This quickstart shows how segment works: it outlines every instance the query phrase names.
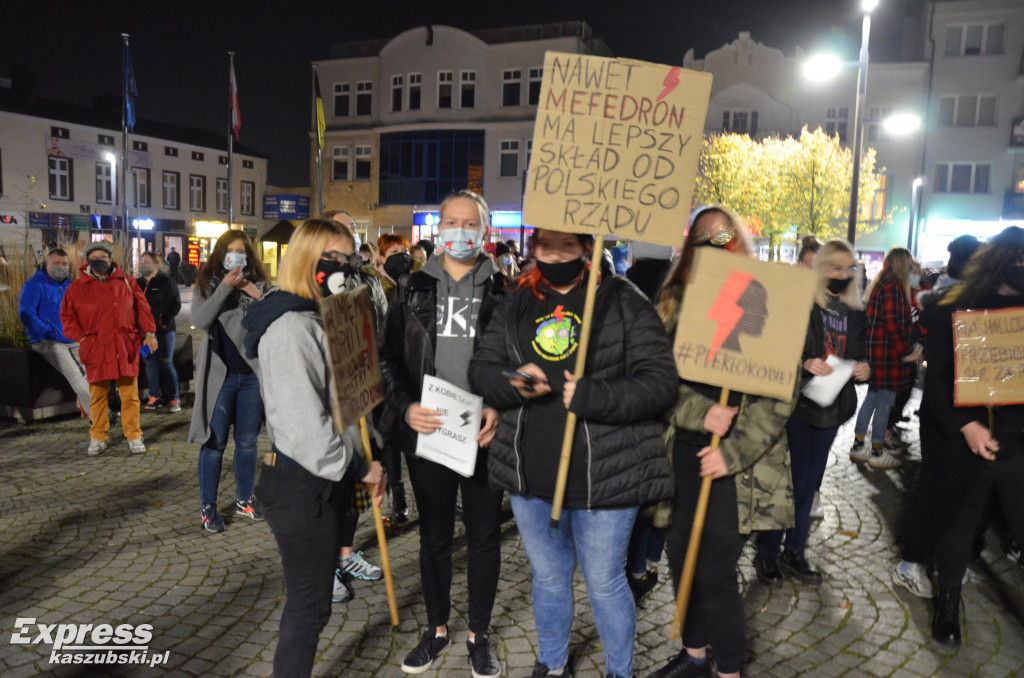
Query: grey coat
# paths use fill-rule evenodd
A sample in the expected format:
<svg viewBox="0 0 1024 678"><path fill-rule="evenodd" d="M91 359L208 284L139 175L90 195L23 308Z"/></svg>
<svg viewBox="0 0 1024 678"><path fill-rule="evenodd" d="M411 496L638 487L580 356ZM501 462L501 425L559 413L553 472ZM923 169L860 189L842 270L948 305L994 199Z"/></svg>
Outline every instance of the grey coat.
<svg viewBox="0 0 1024 678"><path fill-rule="evenodd" d="M230 338L256 374L260 375L258 359L247 359L243 342L247 332L241 325L246 311L241 307L223 310L224 303L235 288L221 281L209 297L203 298L196 288L191 307L191 322L195 327L204 331L198 356L195 383L196 396L188 439L189 444L205 444L210 436L210 423L219 394L227 375L227 367L221 358L214 353L211 346L209 329L219 320ZM265 287L263 283L255 283L262 293Z"/></svg>

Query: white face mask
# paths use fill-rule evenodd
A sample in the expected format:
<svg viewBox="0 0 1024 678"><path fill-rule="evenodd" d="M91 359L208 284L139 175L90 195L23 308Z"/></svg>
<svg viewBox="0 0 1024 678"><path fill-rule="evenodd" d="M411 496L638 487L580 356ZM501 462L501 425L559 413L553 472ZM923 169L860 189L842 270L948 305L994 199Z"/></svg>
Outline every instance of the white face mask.
<svg viewBox="0 0 1024 678"><path fill-rule="evenodd" d="M920 274L909 274L909 284L911 288L916 288L920 286L920 278L921 278Z"/></svg>
<svg viewBox="0 0 1024 678"><path fill-rule="evenodd" d="M240 267L245 267L247 262L245 253L233 252L226 252L223 265L226 270L230 271Z"/></svg>

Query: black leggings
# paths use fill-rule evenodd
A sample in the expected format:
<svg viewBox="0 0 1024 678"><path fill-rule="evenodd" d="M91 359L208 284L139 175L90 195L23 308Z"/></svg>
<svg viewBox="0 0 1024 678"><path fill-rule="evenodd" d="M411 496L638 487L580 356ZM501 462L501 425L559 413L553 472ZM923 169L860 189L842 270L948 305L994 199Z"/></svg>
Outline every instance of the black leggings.
<svg viewBox="0 0 1024 678"><path fill-rule="evenodd" d="M743 664L745 636L745 621L743 605L737 582L737 564L748 536L739 532L735 478L728 476L712 481L708 506L683 634L683 647L694 649L712 646L720 673L740 672ZM702 480L699 475L700 465L697 455L701 448L678 441L673 448L673 464L675 479L675 493L672 523L666 534L666 549L673 576L674 589L678 589Z"/></svg>

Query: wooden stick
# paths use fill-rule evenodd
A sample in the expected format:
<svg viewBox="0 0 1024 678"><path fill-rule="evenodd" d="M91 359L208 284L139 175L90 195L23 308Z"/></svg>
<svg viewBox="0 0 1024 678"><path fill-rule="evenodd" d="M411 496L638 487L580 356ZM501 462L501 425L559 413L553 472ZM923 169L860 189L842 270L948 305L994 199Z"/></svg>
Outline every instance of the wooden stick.
<svg viewBox="0 0 1024 678"><path fill-rule="evenodd" d="M712 481L712 477L704 477L702 481L679 588L676 604L675 613L670 631L669 638L673 640L681 639L686 616L705 519ZM727 406L730 393L729 389L723 387L718 404L723 407ZM710 446L712 450L718 448L720 443L720 436L713 435ZM681 469L675 469L675 473L680 473Z"/></svg>
<svg viewBox="0 0 1024 678"><path fill-rule="evenodd" d="M399 618L395 593L381 509L375 499L371 499L377 536L385 582L388 603L392 626L398 627L399 623ZM359 421L362 444L367 462L373 463L367 422L364 415ZM372 496L372 486L366 486L370 490Z"/></svg>
<svg viewBox="0 0 1024 678"><path fill-rule="evenodd" d="M586 296L578 346L574 377L577 381L583 377L588 346L597 286L603 254L604 236L599 234L595 236L587 285ZM577 420L576 413L569 411L567 417L562 446L549 526L549 533L553 535L557 533L567 480Z"/></svg>

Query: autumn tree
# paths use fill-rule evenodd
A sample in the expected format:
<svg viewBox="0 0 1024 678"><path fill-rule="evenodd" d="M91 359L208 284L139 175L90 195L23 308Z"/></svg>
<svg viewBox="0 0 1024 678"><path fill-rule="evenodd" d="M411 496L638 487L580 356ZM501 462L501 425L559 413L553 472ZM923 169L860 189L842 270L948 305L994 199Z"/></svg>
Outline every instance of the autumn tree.
<svg viewBox="0 0 1024 678"><path fill-rule="evenodd" d="M746 135L734 134L711 135L703 140L694 194L695 204L721 203L729 206L746 218L755 237L767 239L773 257L783 235L789 232L812 233L820 238L845 237L853 154L840 145L838 137L829 137L819 129L811 132L804 128L799 138L769 138L756 142ZM862 157L859 202L858 234L866 234L881 225L878 219L869 219L875 193L880 183L875 171L875 152L869 148Z"/></svg>

